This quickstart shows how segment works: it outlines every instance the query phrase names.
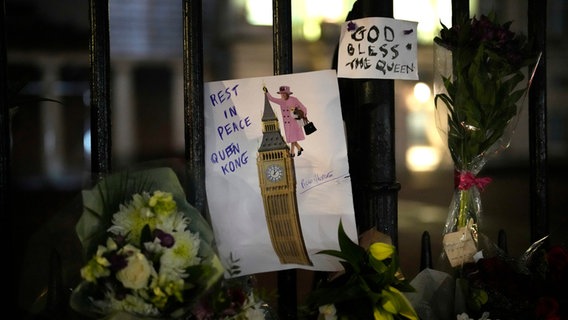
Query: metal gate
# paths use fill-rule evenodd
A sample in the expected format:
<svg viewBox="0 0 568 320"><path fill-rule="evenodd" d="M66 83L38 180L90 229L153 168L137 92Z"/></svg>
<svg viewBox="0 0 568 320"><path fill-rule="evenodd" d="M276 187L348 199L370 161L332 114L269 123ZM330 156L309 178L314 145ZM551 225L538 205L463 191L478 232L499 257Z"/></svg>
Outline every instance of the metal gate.
<svg viewBox="0 0 568 320"><path fill-rule="evenodd" d="M394 149L394 80L339 79L342 109L350 112L343 112L348 138L348 153L354 190L354 201L356 218L360 231L374 227L392 237L395 246L398 242L397 231L397 197L400 186L396 179ZM185 186L190 203L203 213L207 210L207 196L205 190L204 129L202 0L183 0L183 48L184 108L183 114L185 145L185 165L188 178ZM546 0L528 0L528 31L534 42L535 50L544 52L544 58L538 70L529 94L530 159L531 179L530 184L531 202L531 240L535 241L548 234L547 176L546 95ZM111 131L109 17L109 1L89 0L91 35L89 41L90 59L91 121L91 175L94 182L112 172ZM5 0L1 0L0 25L2 29L0 44L0 207L2 226L10 226L15 212L11 212L10 119L7 101L7 52L5 34ZM273 58L275 75L292 73L291 0L273 0ZM281 319L295 319L297 314L296 272L292 270L278 272L278 311ZM393 17L393 0L357 0L348 19L378 16ZM469 13L469 0L452 0L453 17ZM423 254L423 267L428 265L429 247L426 242ZM11 247L15 248L15 239L11 238ZM17 290L17 282L13 288Z"/></svg>

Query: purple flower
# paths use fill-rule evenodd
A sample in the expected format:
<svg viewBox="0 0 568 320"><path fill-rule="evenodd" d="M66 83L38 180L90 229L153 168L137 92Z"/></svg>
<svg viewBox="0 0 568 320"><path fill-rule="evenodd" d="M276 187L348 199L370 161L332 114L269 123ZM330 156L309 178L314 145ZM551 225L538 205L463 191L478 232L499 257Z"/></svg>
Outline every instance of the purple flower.
<svg viewBox="0 0 568 320"><path fill-rule="evenodd" d="M174 245L175 241L174 237L170 234L165 232L164 231L159 229L155 229L154 232L154 237L159 239L160 243L163 247L170 248Z"/></svg>
<svg viewBox="0 0 568 320"><path fill-rule="evenodd" d="M116 252L114 252L108 257L107 258L111 265L109 269L114 273L126 267L127 265L127 261L125 256L123 255L116 254Z"/></svg>

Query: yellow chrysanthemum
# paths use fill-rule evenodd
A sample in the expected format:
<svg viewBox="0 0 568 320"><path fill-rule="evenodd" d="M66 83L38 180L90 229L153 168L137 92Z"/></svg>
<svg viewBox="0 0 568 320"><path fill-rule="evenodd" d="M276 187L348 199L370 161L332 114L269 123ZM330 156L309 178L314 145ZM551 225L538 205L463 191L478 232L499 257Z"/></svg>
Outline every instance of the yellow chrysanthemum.
<svg viewBox="0 0 568 320"><path fill-rule="evenodd" d="M174 269L184 269L190 266L199 264L201 261L198 255L200 243L199 235L186 231L181 232L174 232L173 235L175 239L175 243L173 247L165 250L160 259L161 266Z"/></svg>
<svg viewBox="0 0 568 320"><path fill-rule="evenodd" d="M155 229L157 221L155 214L148 205L150 194L146 193L133 195L131 202L125 205L121 205L118 212L114 214L112 220L113 226L109 230L110 232L128 237L129 242L134 243L139 243L142 231L147 224L151 230Z"/></svg>

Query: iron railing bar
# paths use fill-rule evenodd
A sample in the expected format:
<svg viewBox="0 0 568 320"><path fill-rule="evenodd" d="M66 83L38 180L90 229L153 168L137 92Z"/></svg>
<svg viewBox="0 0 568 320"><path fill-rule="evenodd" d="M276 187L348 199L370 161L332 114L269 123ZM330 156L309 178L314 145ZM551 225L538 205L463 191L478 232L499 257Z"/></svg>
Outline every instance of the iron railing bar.
<svg viewBox="0 0 568 320"><path fill-rule="evenodd" d="M468 18L470 15L469 4L469 0L453 0L451 1L452 11L452 24L454 25L458 22L460 18L464 17Z"/></svg>
<svg viewBox="0 0 568 320"><path fill-rule="evenodd" d="M89 40L90 60L90 99L91 117L90 121L91 125L91 164L92 182L95 183L111 172L111 151L112 147L111 124L110 91L110 64L109 21L109 6L108 1L89 0L89 8L91 35Z"/></svg>
<svg viewBox="0 0 568 320"><path fill-rule="evenodd" d="M546 32L546 24L547 0L528 0L528 33L532 39L534 53L543 53L529 90L529 142L530 164L530 227L531 243L541 239L549 233L548 190L547 145L547 102L546 97L547 93Z"/></svg>
<svg viewBox="0 0 568 320"><path fill-rule="evenodd" d="M386 79L376 79L363 82L363 93L362 110L369 115L367 125L369 129L368 159L369 163L369 196L367 200L370 210L367 214L371 224L367 227L373 227L391 237L393 245L398 246L398 192L401 186L396 179L395 136L395 98L394 80ZM393 18L393 1L379 1L367 0L363 2L362 9L364 16L370 16ZM376 186L381 186L377 191Z"/></svg>
<svg viewBox="0 0 568 320"><path fill-rule="evenodd" d="M207 215L205 180L205 161L204 154L205 150L204 129L204 104L203 47L202 0L183 0L183 52L184 96L184 123L186 174L186 190L188 201L203 214Z"/></svg>
<svg viewBox="0 0 568 320"><path fill-rule="evenodd" d="M0 0L0 210L1 222L3 226L12 226L14 219L10 211L11 203L11 141L10 116L10 107L8 99L7 52L6 31L6 19L5 0ZM12 289L8 303L13 306L17 306L17 298L20 291L18 284L18 277L11 276L9 285ZM16 236L14 228L7 228L11 231L9 237L10 248L16 248ZM19 263L9 263L12 270L10 274L19 274L18 267Z"/></svg>
<svg viewBox="0 0 568 320"><path fill-rule="evenodd" d="M293 72L292 27L291 24L292 15L291 0L273 0L273 54L274 74L276 75L289 74Z"/></svg>
<svg viewBox="0 0 568 320"><path fill-rule="evenodd" d="M390 236L394 245L398 246L398 198L398 192L401 186L396 180L396 171L394 131L394 81L389 79L339 79L341 103L346 127L348 143L348 154L352 184L356 220L359 234L373 228ZM347 18L354 19L369 17L393 17L393 1L357 0Z"/></svg>
<svg viewBox="0 0 568 320"><path fill-rule="evenodd" d="M291 28L292 15L291 0L273 0L273 63L274 75L289 74L293 72L292 27ZM284 320L289 319L297 319L297 269L277 271L278 301L278 310L279 318Z"/></svg>
<svg viewBox="0 0 568 320"><path fill-rule="evenodd" d="M5 29L6 21L5 0L0 0L0 27L1 32L0 37L0 210L2 218L4 222L11 222L9 211L10 177L10 160L11 152L10 147L11 142L10 117L10 106L8 105L7 62L7 47Z"/></svg>
<svg viewBox="0 0 568 320"><path fill-rule="evenodd" d="M431 239L430 235L428 231L424 231L421 238L421 248L420 265L419 270L421 271L425 269L434 269L432 254L431 245Z"/></svg>

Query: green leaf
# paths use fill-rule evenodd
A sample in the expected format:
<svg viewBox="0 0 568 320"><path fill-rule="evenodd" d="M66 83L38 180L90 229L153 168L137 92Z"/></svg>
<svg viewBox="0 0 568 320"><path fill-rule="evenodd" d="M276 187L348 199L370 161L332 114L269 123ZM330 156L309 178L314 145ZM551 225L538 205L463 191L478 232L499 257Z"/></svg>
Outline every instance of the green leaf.
<svg viewBox="0 0 568 320"><path fill-rule="evenodd" d="M341 220L339 224L338 235L338 239L340 248L345 260L349 262L355 269L357 271L359 270L359 266L364 262L366 257L366 253L365 249L360 246L349 238L345 232Z"/></svg>

